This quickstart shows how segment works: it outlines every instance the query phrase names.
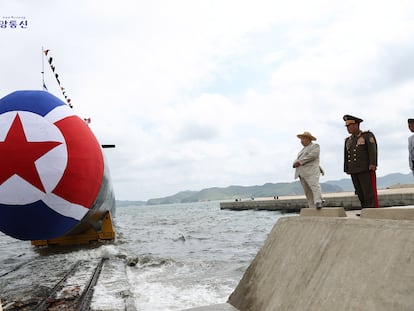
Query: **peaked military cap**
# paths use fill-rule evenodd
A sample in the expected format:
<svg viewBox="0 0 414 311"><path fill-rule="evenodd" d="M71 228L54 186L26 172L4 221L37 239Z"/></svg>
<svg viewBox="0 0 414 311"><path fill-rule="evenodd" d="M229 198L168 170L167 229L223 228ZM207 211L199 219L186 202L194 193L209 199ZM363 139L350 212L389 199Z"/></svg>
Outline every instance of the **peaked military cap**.
<svg viewBox="0 0 414 311"><path fill-rule="evenodd" d="M351 124L364 122L362 121L364 120L357 117L349 115L345 115L344 114L343 119L345 122L346 126L350 125Z"/></svg>
<svg viewBox="0 0 414 311"><path fill-rule="evenodd" d="M414 123L414 119L410 118L408 119L408 123Z"/></svg>

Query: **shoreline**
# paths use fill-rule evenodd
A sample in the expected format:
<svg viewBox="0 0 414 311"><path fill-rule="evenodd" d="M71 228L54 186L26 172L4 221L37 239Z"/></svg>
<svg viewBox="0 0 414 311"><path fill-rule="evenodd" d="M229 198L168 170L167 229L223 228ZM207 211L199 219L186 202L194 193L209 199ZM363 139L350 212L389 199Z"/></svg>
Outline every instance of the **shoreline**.
<svg viewBox="0 0 414 311"><path fill-rule="evenodd" d="M253 198L247 199L239 199L232 201L220 201L220 209L237 210L266 210L288 212L298 212L302 208L307 208L307 203L305 195L301 195ZM378 197L380 207L405 206L414 205L414 185L407 185L403 187L395 187L383 189L378 189ZM342 207L347 210L357 210L361 209L360 202L354 192L348 192L324 193L322 195L325 202L323 208L336 207Z"/></svg>

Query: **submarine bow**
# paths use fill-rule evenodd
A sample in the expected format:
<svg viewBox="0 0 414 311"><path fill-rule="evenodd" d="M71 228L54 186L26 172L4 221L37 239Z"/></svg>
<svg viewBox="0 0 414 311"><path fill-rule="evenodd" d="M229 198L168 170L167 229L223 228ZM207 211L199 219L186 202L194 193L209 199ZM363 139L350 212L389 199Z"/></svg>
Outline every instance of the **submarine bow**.
<svg viewBox="0 0 414 311"><path fill-rule="evenodd" d="M62 101L46 91L16 91L0 99L0 231L12 237L23 240L46 240L84 231L91 227L99 227L102 219L108 211L114 212L115 200L108 168L100 145L88 125L80 118Z"/></svg>

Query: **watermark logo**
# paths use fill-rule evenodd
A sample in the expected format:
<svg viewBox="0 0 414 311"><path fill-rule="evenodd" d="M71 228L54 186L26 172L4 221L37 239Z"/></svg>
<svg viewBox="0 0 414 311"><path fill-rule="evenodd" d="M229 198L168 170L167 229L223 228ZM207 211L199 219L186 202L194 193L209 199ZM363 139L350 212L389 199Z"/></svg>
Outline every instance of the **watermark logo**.
<svg viewBox="0 0 414 311"><path fill-rule="evenodd" d="M0 29L27 29L28 27L28 21L25 16L2 16L0 20Z"/></svg>

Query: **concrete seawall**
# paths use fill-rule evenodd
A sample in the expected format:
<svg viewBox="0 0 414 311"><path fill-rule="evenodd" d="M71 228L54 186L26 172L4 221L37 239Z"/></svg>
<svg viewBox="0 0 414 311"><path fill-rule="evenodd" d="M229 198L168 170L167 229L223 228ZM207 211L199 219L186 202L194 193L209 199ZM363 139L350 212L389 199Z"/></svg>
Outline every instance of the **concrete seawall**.
<svg viewBox="0 0 414 311"><path fill-rule="evenodd" d="M289 212L297 212L302 208L308 206L304 195L300 195L298 196L283 196L276 198L259 198L225 202L220 203L220 209L239 210L245 210L249 209L262 210L269 210ZM378 195L380 207L401 206L414 205L414 185L410 187L390 189L382 189L378 190ZM357 209L361 208L360 203L356 195L352 192L340 192L338 193L324 193L323 197L325 201L324 205L331 207L343 207L348 210Z"/></svg>
<svg viewBox="0 0 414 311"><path fill-rule="evenodd" d="M265 242L226 303L190 309L186 311L300 311L414 311L414 233L414 206L399 207L364 209L360 211L346 211L342 208L302 209L300 216L284 217L280 218L273 228Z"/></svg>
<svg viewBox="0 0 414 311"><path fill-rule="evenodd" d="M410 311L414 310L414 220L372 219L378 217L370 215L374 218L320 217L284 217L279 219L266 240L264 245L248 268L236 289L229 297L228 303L242 311L283 311L287 310L348 311Z"/></svg>

